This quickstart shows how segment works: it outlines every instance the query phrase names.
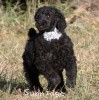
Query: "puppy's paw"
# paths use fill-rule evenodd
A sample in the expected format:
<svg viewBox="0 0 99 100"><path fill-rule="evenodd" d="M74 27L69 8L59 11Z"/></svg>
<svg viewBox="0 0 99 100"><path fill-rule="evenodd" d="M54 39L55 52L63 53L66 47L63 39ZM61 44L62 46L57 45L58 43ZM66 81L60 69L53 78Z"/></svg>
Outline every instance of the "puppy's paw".
<svg viewBox="0 0 99 100"><path fill-rule="evenodd" d="M76 84L76 83L75 79L70 80L72 79L67 79L66 81L66 85L70 88L74 88Z"/></svg>

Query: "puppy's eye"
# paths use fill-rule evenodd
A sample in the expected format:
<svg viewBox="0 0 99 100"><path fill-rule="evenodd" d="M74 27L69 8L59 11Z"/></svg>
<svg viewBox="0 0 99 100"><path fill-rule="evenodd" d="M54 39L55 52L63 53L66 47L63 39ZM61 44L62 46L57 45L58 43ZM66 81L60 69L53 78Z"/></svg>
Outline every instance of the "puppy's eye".
<svg viewBox="0 0 99 100"><path fill-rule="evenodd" d="M46 16L48 19L50 16L50 14L47 13Z"/></svg>
<svg viewBox="0 0 99 100"><path fill-rule="evenodd" d="M47 15L48 18L51 16Z"/></svg>

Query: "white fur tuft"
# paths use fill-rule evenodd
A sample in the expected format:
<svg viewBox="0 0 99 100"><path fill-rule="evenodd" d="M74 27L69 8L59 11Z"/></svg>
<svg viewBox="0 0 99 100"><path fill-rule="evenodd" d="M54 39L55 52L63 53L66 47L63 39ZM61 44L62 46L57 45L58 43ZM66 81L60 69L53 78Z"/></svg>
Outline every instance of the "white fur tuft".
<svg viewBox="0 0 99 100"><path fill-rule="evenodd" d="M44 32L43 37L44 35L44 39L51 42L52 39L57 39L58 41L62 34L63 33L61 33L56 29L58 28L55 28L54 31L46 32Z"/></svg>

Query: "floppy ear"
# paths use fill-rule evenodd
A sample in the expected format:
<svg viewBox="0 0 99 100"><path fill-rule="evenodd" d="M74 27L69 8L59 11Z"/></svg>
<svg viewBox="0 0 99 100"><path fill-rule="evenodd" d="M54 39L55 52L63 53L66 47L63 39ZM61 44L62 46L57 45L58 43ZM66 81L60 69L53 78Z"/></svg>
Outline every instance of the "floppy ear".
<svg viewBox="0 0 99 100"><path fill-rule="evenodd" d="M66 23L64 15L59 11L56 11L56 12L55 16L57 21L56 26L56 27L60 32L64 32L64 30L66 27L67 26Z"/></svg>

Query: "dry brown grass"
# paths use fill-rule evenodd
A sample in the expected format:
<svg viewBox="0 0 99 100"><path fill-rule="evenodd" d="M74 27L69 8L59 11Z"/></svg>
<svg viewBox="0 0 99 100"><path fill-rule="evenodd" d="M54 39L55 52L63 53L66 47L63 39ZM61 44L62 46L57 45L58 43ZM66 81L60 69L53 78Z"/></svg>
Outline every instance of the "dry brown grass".
<svg viewBox="0 0 99 100"><path fill-rule="evenodd" d="M27 34L28 29L34 25L33 18L33 14L30 12L26 12L26 13L22 15L19 13L14 12L13 10L8 12L4 12L0 8L0 98L3 100L51 100L98 100L99 96L99 26L97 26L90 20L94 19L93 15L89 14L83 14L85 13L79 14L79 15L76 20L73 24L69 24L66 30L67 34L71 37L74 44L75 53L77 58L78 71L77 80L77 84L75 88L73 89L68 89L67 87L68 92L69 93L65 95L54 93L54 92L46 94L41 93L29 94L26 95L23 91L24 91L28 88L27 85L26 81L23 74L22 57L21 58L24 49L25 43L27 39ZM44 87L46 87L47 83L45 79L42 77L40 77L41 82ZM70 16L70 15L71 14L67 15Z"/></svg>

